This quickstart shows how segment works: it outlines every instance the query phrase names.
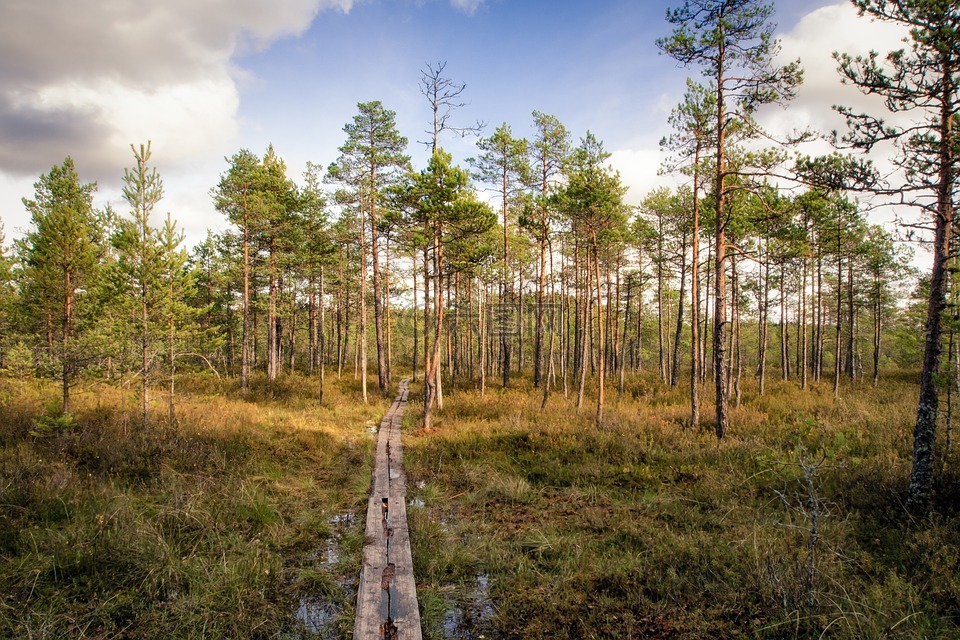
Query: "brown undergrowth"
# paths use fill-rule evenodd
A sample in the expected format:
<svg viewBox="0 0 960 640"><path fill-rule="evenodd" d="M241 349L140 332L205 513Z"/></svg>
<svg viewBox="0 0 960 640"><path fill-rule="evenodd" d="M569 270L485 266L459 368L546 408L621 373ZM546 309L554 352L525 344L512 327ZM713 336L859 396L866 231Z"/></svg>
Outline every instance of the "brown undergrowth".
<svg viewBox="0 0 960 640"><path fill-rule="evenodd" d="M960 521L955 514L960 483L953 453L946 455L938 486L939 513L930 521L910 521L902 505L916 401L915 381L905 376L883 380L877 390L865 384L845 388L837 400L828 384L802 392L793 382L770 382L764 398L747 386L742 407L732 410L732 435L719 444L712 434L709 409L704 402L705 423L699 432L685 427L687 411L684 389L665 389L653 376L631 379L623 400L609 399L605 426L596 429L589 406L579 415L572 400L555 393L541 412L540 395L522 378L510 390L460 391L450 396L433 433L407 438L405 446L411 493L410 523L421 606L428 637L551 638L951 638L960 636ZM415 430L420 407L412 401L404 424Z"/></svg>
<svg viewBox="0 0 960 640"><path fill-rule="evenodd" d="M375 399L365 407L353 380L328 381L325 405L315 401L315 380L290 376L271 386L259 378L246 395L232 383L202 376L181 380L176 427L168 426L162 402L144 429L134 393L96 382L77 394L72 419L56 417L56 387L0 378L0 638L310 638L350 627L354 597L343 576L353 576L360 561L363 518L352 518L365 505L373 440L366 427L377 422L389 400Z"/></svg>

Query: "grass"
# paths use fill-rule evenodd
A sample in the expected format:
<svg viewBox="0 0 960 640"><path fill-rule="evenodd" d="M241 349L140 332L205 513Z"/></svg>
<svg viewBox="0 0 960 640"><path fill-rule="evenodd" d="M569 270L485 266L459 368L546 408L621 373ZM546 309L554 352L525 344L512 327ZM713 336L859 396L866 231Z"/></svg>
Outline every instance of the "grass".
<svg viewBox="0 0 960 640"><path fill-rule="evenodd" d="M910 461L916 386L909 376L885 380L879 389L857 385L835 400L828 384L803 393L792 383L771 382L764 398L748 387L743 407L732 410L732 436L718 444L708 423L699 432L683 428L687 413L683 389L667 390L651 377L633 379L623 402L611 401L603 430L592 426L592 409L578 415L572 401L555 394L543 413L528 380L516 380L512 390L491 389L482 400L475 391L462 391L450 398L434 432L406 438L405 452L414 503L410 515L415 568L427 638L454 637L445 627L454 611L487 607L488 613L463 622L468 637L532 638L952 638L960 635L960 521L956 516L958 477L955 456L949 456L938 482L939 513L929 522L912 522L903 510L902 497ZM820 511L813 582L808 573L812 509L801 463L809 464ZM415 432L419 407L411 402L405 426ZM477 578L489 586L478 597Z"/></svg>
<svg viewBox="0 0 960 640"><path fill-rule="evenodd" d="M594 427L591 407L578 414L572 401L554 393L545 412L527 378L516 378L511 390L455 390L429 433L419 431L419 388L413 389L404 424L411 538L426 638L954 638L960 636L960 481L955 453L946 456L938 478L936 514L928 521L909 520L901 503L910 462L916 387L911 375L885 378L880 387L854 386L835 399L828 384L802 393L794 383L771 382L763 398L747 384L743 407L732 409L732 435L719 444L712 433L708 405L702 430L688 429L685 390L664 388L653 376L631 378L622 402L612 392L603 429ZM0 638L270 638L283 640L350 636L374 441L367 428L376 424L391 399L377 398L364 407L354 380L330 381L324 406L315 401L315 381L292 376L271 387L259 378L245 396L231 382L200 375L182 381L177 428L166 428L161 403L147 430L138 425L139 407L134 393L97 383L77 395L73 420L56 418L56 387L0 379ZM808 574L813 505L819 510L813 581Z"/></svg>
<svg viewBox="0 0 960 640"><path fill-rule="evenodd" d="M182 381L177 428L166 427L161 405L146 430L138 423L137 402L131 393L98 383L78 395L72 421L54 419L55 387L0 380L0 638L320 638L351 628L355 594L350 585L359 567L363 519L349 516L364 509L374 442L365 425L382 414L389 399L375 399L365 407L353 380L328 382L326 404L315 401L312 381L298 377L285 378L271 388L260 379L245 396L232 384L203 376ZM322 624L299 618L307 603L323 607Z"/></svg>

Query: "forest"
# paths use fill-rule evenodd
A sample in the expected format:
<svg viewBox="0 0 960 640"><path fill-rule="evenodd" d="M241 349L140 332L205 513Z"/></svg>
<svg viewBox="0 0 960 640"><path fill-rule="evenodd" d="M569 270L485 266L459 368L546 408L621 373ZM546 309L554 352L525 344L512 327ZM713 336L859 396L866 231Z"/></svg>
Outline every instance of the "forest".
<svg viewBox="0 0 960 640"><path fill-rule="evenodd" d="M279 149L238 150L209 192L228 229L188 246L174 213L164 213L164 186L148 142L131 144L121 209L93 207L97 188L69 156L41 176L23 200L31 226L12 241L0 239L0 638L351 638L376 426L404 378L412 381L404 423L411 542L425 638L950 638L960 633L960 478L953 439L960 391L960 348L955 226L960 115L960 10L946 0L853 0L863 16L910 27L903 50L867 56L834 54L841 79L886 106L874 114L837 106L847 125L841 132L799 131L783 140L763 128L757 113L788 106L804 76L800 61L778 64L773 8L756 0L690 0L667 12L668 34L655 44L688 77L686 94L671 112L662 173L679 179L631 205L603 141L538 110L514 126L464 122L468 84L452 77L445 62L426 64L416 82L430 113L427 165L415 167L395 113L379 101L360 102L329 165L309 163L303 176L290 176ZM476 155L458 161L442 146L449 137L475 139ZM804 156L802 143L817 138L833 142L830 155ZM897 206L898 226L870 223L874 210Z"/></svg>

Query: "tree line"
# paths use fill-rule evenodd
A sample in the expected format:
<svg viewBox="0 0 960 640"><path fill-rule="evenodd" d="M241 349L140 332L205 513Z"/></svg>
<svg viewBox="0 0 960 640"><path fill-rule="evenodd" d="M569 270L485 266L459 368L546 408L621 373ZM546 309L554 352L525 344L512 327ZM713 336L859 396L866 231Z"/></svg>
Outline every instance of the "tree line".
<svg viewBox="0 0 960 640"><path fill-rule="evenodd" d="M919 223L934 230L932 277L923 281L927 303L910 506L923 513L929 506L943 343L947 331L950 363L957 360L951 309L957 113L957 8L937 0L896 3L856 0L860 13L913 28L903 50L886 57L836 55L842 80L886 99L888 110L910 112L914 125L900 129L877 116L840 108L849 127L832 138L839 149L868 151L892 143L899 172L885 179L868 160L850 153L804 158L791 149L811 133L780 141L757 122L758 109L790 102L802 80L800 62L778 64L772 7L756 0L691 0L666 14L673 31L656 45L682 67L700 71L671 115L664 171L683 175L682 187L656 189L634 208L602 142L588 131L577 142L558 118L535 110L527 139L503 123L486 136L483 125L456 126L466 86L447 77L445 63L426 65L418 84L431 110L426 167L414 168L393 113L378 101L359 103L335 158L327 167L311 163L296 182L272 145L261 156L245 148L232 156L210 195L232 229L208 236L187 252L175 221L154 219L164 191L146 145L136 147L122 183L128 213L92 207L96 184L82 183L70 157L37 180L33 199L24 199L32 227L0 260L2 363L7 369L59 379L63 414L69 414L71 387L90 375L137 383L144 426L152 393L165 381L169 422L174 423L177 367L202 368L235 378L245 391L260 373L268 386L292 370L316 376L321 400L327 371L356 376L366 403L369 366L375 367L378 391L385 394L398 369L424 379L424 428L429 428L446 395L466 385L485 393L494 378L502 388L528 370L545 406L560 390L581 411L590 396L596 425L603 426L606 393L630 393L635 372L655 366L663 384L689 386L689 426L700 426L707 382L713 386L712 428L721 440L730 430L730 405L743 402L743 374L755 377L760 396L772 374L805 386L828 379L837 395L848 381L879 380L888 325L909 323L903 293L909 258L889 231L866 220L870 193L920 207ZM441 143L449 135L477 136L476 156L457 164Z"/></svg>

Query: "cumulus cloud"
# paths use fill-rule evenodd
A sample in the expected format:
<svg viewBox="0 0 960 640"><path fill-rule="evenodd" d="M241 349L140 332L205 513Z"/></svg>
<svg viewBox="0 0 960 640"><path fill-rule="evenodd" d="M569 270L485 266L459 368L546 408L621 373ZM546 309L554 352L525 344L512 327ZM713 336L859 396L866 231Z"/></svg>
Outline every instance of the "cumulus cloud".
<svg viewBox="0 0 960 640"><path fill-rule="evenodd" d="M873 96L864 96L854 87L842 84L832 52L865 55L872 49L884 53L903 47L902 38L907 35L904 28L860 16L850 2L820 7L804 16L790 31L780 35L782 47L780 61L785 62L799 58L804 71L804 81L795 100L785 110L769 109L763 115L765 124L773 130L782 133L805 128L827 133L835 129L843 130L843 118L832 109L833 105L843 105L857 110L875 113L883 110L882 101Z"/></svg>
<svg viewBox="0 0 960 640"><path fill-rule="evenodd" d="M185 161L202 150L224 146L235 133L239 97L232 60L239 53L262 49L279 38L304 32L321 9L350 10L354 0L233 0L228 6L217 0L163 0L149 3L102 0L79 2L72 0L7 0L0 28L0 158L0 171L16 175L37 175L70 154L95 176L112 176L127 162L130 142L167 139L167 162Z"/></svg>
<svg viewBox="0 0 960 640"><path fill-rule="evenodd" d="M613 151L609 159L609 164L620 173L623 184L630 188L625 197L626 203L637 206L649 192L658 187L668 184L675 186L682 182L682 177L657 175L662 164L664 157L659 148L648 148L646 149L624 149Z"/></svg>

